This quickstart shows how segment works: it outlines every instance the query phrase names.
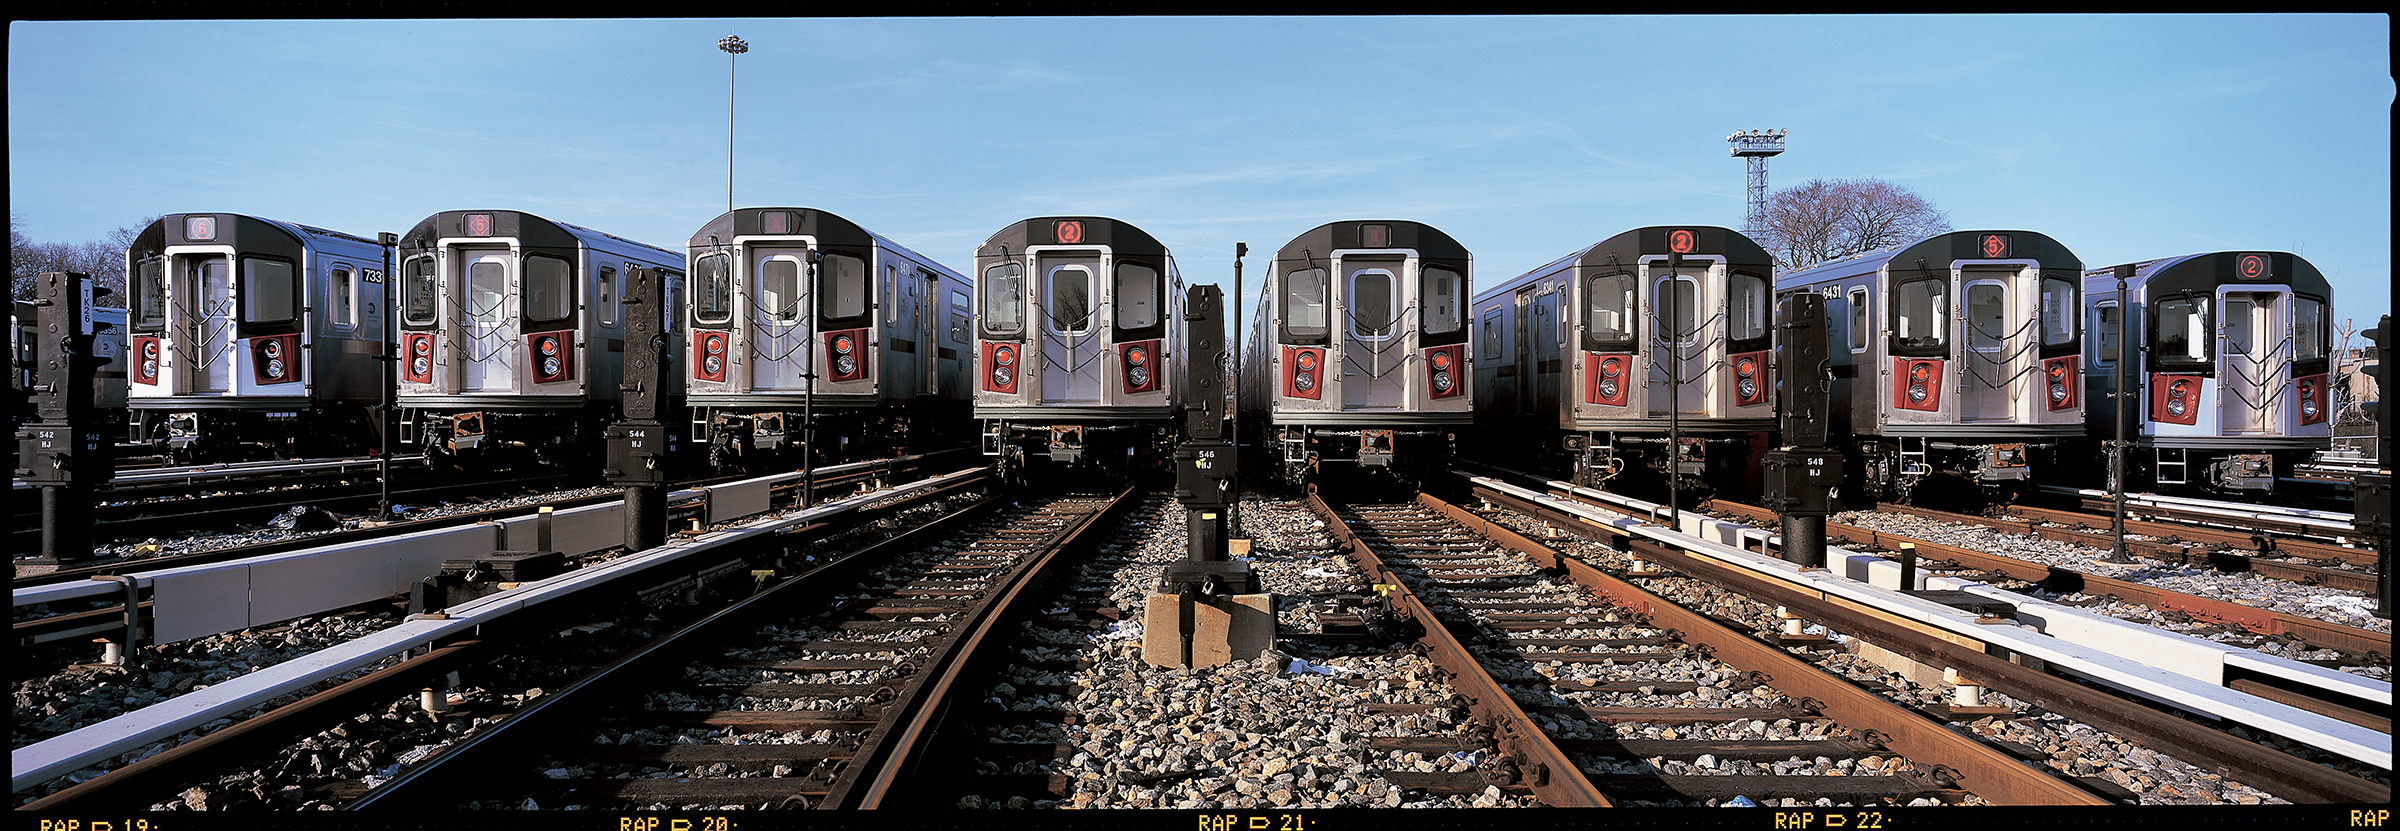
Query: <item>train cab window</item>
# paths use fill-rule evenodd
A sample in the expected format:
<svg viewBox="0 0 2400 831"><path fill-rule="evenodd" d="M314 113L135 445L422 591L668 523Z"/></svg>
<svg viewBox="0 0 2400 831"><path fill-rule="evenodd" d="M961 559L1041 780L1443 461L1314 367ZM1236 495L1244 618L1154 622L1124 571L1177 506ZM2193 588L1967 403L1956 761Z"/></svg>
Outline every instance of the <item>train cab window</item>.
<svg viewBox="0 0 2400 831"><path fill-rule="evenodd" d="M542 255L533 255L526 258L524 265L524 316L527 321L563 322L573 317L574 307L574 292L570 265L565 259Z"/></svg>
<svg viewBox="0 0 2400 831"><path fill-rule="evenodd" d="M134 296L131 305L134 310L133 326L138 329L156 329L164 326L166 320L167 296L165 258L152 256L138 262L136 278L131 289Z"/></svg>
<svg viewBox="0 0 2400 831"><path fill-rule="evenodd" d="M1736 272L1728 277L1728 338L1735 340L1750 340L1764 337L1769 323L1767 282L1757 275Z"/></svg>
<svg viewBox="0 0 2400 831"><path fill-rule="evenodd" d="M1865 351L1869 346L1872 327L1868 290L1863 286L1850 288L1847 293L1849 330L1848 343L1849 350L1854 353Z"/></svg>
<svg viewBox="0 0 2400 831"><path fill-rule="evenodd" d="M866 263L861 257L838 254L826 254L822 260L819 273L824 295L823 305L818 311L828 319L852 318L867 314L871 297Z"/></svg>
<svg viewBox="0 0 2400 831"><path fill-rule="evenodd" d="M760 264L758 300L760 314L767 320L781 322L791 321L800 318L800 301L799 296L801 264L797 260L779 257Z"/></svg>
<svg viewBox="0 0 2400 831"><path fill-rule="evenodd" d="M695 321L702 324L723 323L730 320L731 302L728 273L730 257L727 253L712 253L698 258L693 275L693 316Z"/></svg>
<svg viewBox="0 0 2400 831"><path fill-rule="evenodd" d="M1061 266L1049 270L1044 288L1049 331L1062 334L1082 334L1089 331L1092 317L1092 274L1084 266Z"/></svg>
<svg viewBox="0 0 2400 831"><path fill-rule="evenodd" d="M992 266L985 270L980 286L983 301L979 316L985 333L996 336L1017 335L1023 333L1026 301L1022 264L1010 262Z"/></svg>
<svg viewBox="0 0 2400 831"><path fill-rule="evenodd" d="M2304 362L2325 359L2330 352L2325 321L2325 305L2320 299L2304 296L2294 296L2294 360Z"/></svg>
<svg viewBox="0 0 2400 831"><path fill-rule="evenodd" d="M1997 351L2002 347L2010 334L2007 322L2005 287L1999 283L1978 282L1969 284L1966 289L1967 339L1969 349L1980 351Z"/></svg>
<svg viewBox="0 0 2400 831"><path fill-rule="evenodd" d="M411 257L403 266L402 287L404 308L403 312L405 321L412 324L424 325L433 323L436 311L436 278L433 258L429 256Z"/></svg>
<svg viewBox="0 0 2400 831"><path fill-rule="evenodd" d="M328 287L328 321L334 327L347 330L355 328L356 316L355 291L355 272L347 265L337 265L329 268Z"/></svg>
<svg viewBox="0 0 2400 831"><path fill-rule="evenodd" d="M1947 277L1931 277L1900 282L1892 289L1894 350L1906 354L1919 354L1946 349L1950 318Z"/></svg>
<svg viewBox="0 0 2400 831"><path fill-rule="evenodd" d="M1661 316L1672 315L1672 322L1667 327L1683 345L1691 345L1698 330L1700 317L1698 283L1694 278L1686 276L1671 276L1658 280L1654 301Z"/></svg>
<svg viewBox="0 0 2400 831"><path fill-rule="evenodd" d="M1112 297L1115 327L1120 330L1146 329L1159 323L1159 308L1158 297L1160 281L1158 271L1147 265L1121 262L1118 266Z"/></svg>
<svg viewBox="0 0 2400 831"><path fill-rule="evenodd" d="M2111 302L2098 305L2094 310L2094 323L2092 327L2095 346L2094 364L2113 365L2117 359L2119 347L2119 307Z"/></svg>
<svg viewBox="0 0 2400 831"><path fill-rule="evenodd" d="M242 280L240 286L242 301L242 323L269 323L290 321L295 317L297 284L292 264L284 261L259 258L244 258L242 262Z"/></svg>
<svg viewBox="0 0 2400 831"><path fill-rule="evenodd" d="M1464 325L1463 302L1465 291L1465 281L1459 272L1444 268L1428 267L1421 271L1423 303L1423 335L1441 335L1456 332Z"/></svg>
<svg viewBox="0 0 2400 831"><path fill-rule="evenodd" d="M1349 300L1352 335L1363 339L1382 339L1390 336L1396 314L1393 280L1390 272L1379 270L1364 270L1352 273Z"/></svg>
<svg viewBox="0 0 2400 831"><path fill-rule="evenodd" d="M2040 321L2043 347L2053 347L2073 344L2077 338L2075 325L2080 314L2079 292L2077 287L2071 280L2060 277L2045 277L2041 282L2040 305Z"/></svg>
<svg viewBox="0 0 2400 831"><path fill-rule="evenodd" d="M1283 343L1323 343L1328 331L1326 270L1319 268L1308 268L1285 273L1283 280L1283 293L1280 299L1283 324Z"/></svg>
<svg viewBox="0 0 2400 831"><path fill-rule="evenodd" d="M1631 273L1590 277L1585 285L1586 309L1585 346L1586 351L1599 351L1607 349L1630 349L1635 343L1638 332L1635 295L1636 279Z"/></svg>
<svg viewBox="0 0 2400 831"><path fill-rule="evenodd" d="M2164 364L2196 364L2206 366L2209 358L2209 343L2213 329L2210 323L2209 297L2204 296L2184 295L2163 299L2156 304L2151 349L2154 360Z"/></svg>

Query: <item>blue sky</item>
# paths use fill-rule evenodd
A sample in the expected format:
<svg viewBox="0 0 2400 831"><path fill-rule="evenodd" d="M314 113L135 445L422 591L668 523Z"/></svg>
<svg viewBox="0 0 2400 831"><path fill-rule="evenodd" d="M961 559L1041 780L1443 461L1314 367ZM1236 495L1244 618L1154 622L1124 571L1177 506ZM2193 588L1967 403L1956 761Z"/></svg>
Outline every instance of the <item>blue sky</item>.
<svg viewBox="0 0 2400 831"><path fill-rule="evenodd" d="M1329 220L1407 218L1439 226L1472 250L1480 289L1630 228L1660 224L1743 224L1745 171L1724 138L1737 129L1786 128L1790 149L1770 165L1776 189L1818 178L1886 178L1946 209L1956 228L2033 229L2068 244L2089 267L2209 250L2295 250L2335 281L2335 317L2368 326L2390 309L2392 106L2389 17L2381 15L1321 17L12 22L8 74L11 206L35 241L89 241L147 215L198 210L249 213L364 234L402 232L437 210L515 208L672 248L726 208L727 57L714 44L731 32L751 44L736 70L734 202L828 209L959 269L985 237L1021 218L1057 214L1111 215L1147 229L1174 250L1187 282L1229 282L1234 241L1248 242L1252 293L1264 258L1285 241Z"/></svg>

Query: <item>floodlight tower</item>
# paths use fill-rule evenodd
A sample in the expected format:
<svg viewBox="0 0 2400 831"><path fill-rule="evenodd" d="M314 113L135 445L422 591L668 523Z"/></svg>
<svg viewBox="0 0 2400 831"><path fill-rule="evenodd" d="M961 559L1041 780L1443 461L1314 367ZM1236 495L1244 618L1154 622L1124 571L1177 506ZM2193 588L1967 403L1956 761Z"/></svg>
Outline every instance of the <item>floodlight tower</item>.
<svg viewBox="0 0 2400 831"><path fill-rule="evenodd" d="M1747 213L1744 233L1755 240L1762 240L1765 227L1768 192L1767 177L1768 158L1784 152L1786 130L1737 131L1726 138L1732 144L1731 155L1746 158L1748 167L1748 190Z"/></svg>

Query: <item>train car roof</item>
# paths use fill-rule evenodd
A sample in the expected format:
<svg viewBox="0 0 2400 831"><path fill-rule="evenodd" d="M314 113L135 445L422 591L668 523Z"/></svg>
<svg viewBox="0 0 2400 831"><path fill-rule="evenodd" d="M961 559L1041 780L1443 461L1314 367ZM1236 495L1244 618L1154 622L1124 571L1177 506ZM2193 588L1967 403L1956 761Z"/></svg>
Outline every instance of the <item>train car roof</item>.
<svg viewBox="0 0 2400 831"><path fill-rule="evenodd" d="M438 239L478 236L467 232L468 215L490 215L492 224L491 232L480 236L519 238L530 248L573 248L575 242L588 243L607 240L656 252L666 261L681 262L681 256L664 248L600 231L545 218L529 212L502 209L444 211L428 216L402 237L401 247L415 249L431 247Z"/></svg>
<svg viewBox="0 0 2400 831"><path fill-rule="evenodd" d="M1150 234L1131 223L1107 217L1087 216L1045 216L1025 219L1007 226L990 236L977 250L977 257L998 255L998 245L1014 244L1020 252L1025 245L1083 245L1105 246L1119 252L1168 254L1166 247ZM1070 223L1081 223L1073 228L1083 236L1073 241L1062 241L1059 234Z"/></svg>
<svg viewBox="0 0 2400 831"><path fill-rule="evenodd" d="M2035 260L2040 268L2082 271L2082 263L2070 249L2044 234L2026 230L1983 229L1945 232L1918 240L1822 263L1782 275L1776 281L1777 291L1785 291L1880 269L1887 263L1897 261L1906 269L1922 259L1926 268L1947 267L1950 263L1961 260ZM1987 257L1978 249L1986 235L2003 235L2008 248L2005 256Z"/></svg>
<svg viewBox="0 0 2400 831"><path fill-rule="evenodd" d="M137 236L131 250L137 252L157 252L168 246L201 243L226 243L242 239L247 235L272 229L295 243L312 246L317 242L334 241L377 248L377 242L353 234L307 225L257 216L222 212L186 212L166 214L143 229ZM189 229L184 219L194 216L216 217L221 224L230 219L229 227L225 227L209 239L194 241L185 237Z"/></svg>
<svg viewBox="0 0 2400 831"><path fill-rule="evenodd" d="M1526 282L1544 277L1570 265L1593 267L1604 266L1613 261L1630 268L1645 259L1662 259L1670 250L1668 235L1677 230L1693 231L1694 241L1691 250L1683 253L1725 256L1728 264L1762 267L1772 271L1774 259L1762 246L1739 231L1717 226L1681 225L1660 225L1629 230L1554 260L1477 294L1473 302L1480 304L1490 297L1511 292Z"/></svg>
<svg viewBox="0 0 2400 831"><path fill-rule="evenodd" d="M1448 234L1428 224L1409 220L1384 220L1371 219L1338 221L1321 225L1294 238L1279 248L1276 255L1277 260L1298 258L1305 250L1310 256L1327 255L1336 250L1379 249L1404 249L1417 251L1420 257L1455 259L1471 259L1471 253ZM1362 244L1362 227L1372 225L1386 225L1390 236L1387 245L1372 247Z"/></svg>
<svg viewBox="0 0 2400 831"><path fill-rule="evenodd" d="M687 244L687 251L699 251L720 245L715 240L729 241L735 237L769 235L765 228L765 214L772 212L798 213L783 235L815 237L820 245L877 246L901 252L919 262L949 272L947 267L924 255L829 211L795 206L761 206L741 208L720 215L695 232Z"/></svg>
<svg viewBox="0 0 2400 831"><path fill-rule="evenodd" d="M2295 291L2330 298L2330 283L2312 263L2294 253L2263 251L2215 251L2135 262L2135 274L2129 286L2148 286L2152 295L2218 286L2252 283L2268 285L2290 285ZM2263 256L2269 268L2259 276L2244 278L2240 264L2244 256ZM2085 271L2087 287L2096 281L2113 278L2115 266Z"/></svg>

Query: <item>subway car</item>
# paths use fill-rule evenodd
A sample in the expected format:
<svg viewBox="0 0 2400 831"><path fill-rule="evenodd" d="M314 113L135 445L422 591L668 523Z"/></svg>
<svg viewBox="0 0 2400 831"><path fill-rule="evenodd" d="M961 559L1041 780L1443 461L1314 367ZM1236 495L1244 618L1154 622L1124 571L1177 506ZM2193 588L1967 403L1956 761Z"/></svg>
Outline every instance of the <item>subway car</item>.
<svg viewBox="0 0 2400 831"><path fill-rule="evenodd" d="M676 308L681 296L684 258L665 249L516 210L463 210L433 213L401 237L398 254L401 442L438 463L499 466L530 461L569 467L597 463L604 428L618 417L622 392L625 275L633 267L666 271L669 308ZM683 373L671 373L665 399L681 406ZM679 338L670 338L669 360L680 360Z"/></svg>
<svg viewBox="0 0 2400 831"><path fill-rule="evenodd" d="M819 461L839 461L965 439L970 428L968 368L972 363L971 284L967 277L835 214L808 207L743 208L721 215L697 231L687 243L688 291L687 383L693 438L719 469L788 462L813 434Z"/></svg>
<svg viewBox="0 0 2400 831"><path fill-rule="evenodd" d="M2218 251L2132 263L2124 300L2133 339L2132 366L2125 371L2131 391L2133 447L2127 452L2127 487L2262 497L2276 492L2276 479L2331 445L2330 342L2328 315L2332 294L2328 280L2304 258L2288 252ZM2105 457L2105 442L2117 435L2119 301L2115 267L2085 273L2089 337L2081 382L2089 426L2079 456ZM2106 487L2105 465L2076 478L2091 487Z"/></svg>
<svg viewBox="0 0 2400 831"><path fill-rule="evenodd" d="M1444 465L1474 417L1473 379L1468 371L1468 306L1473 258L1466 248L1434 226L1406 220L1356 220L1327 223L1294 238L1276 251L1244 351L1240 403L1243 416L1254 426L1245 439L1263 445L1265 456L1286 482L1300 483L1331 468L1378 474L1409 484Z"/></svg>

